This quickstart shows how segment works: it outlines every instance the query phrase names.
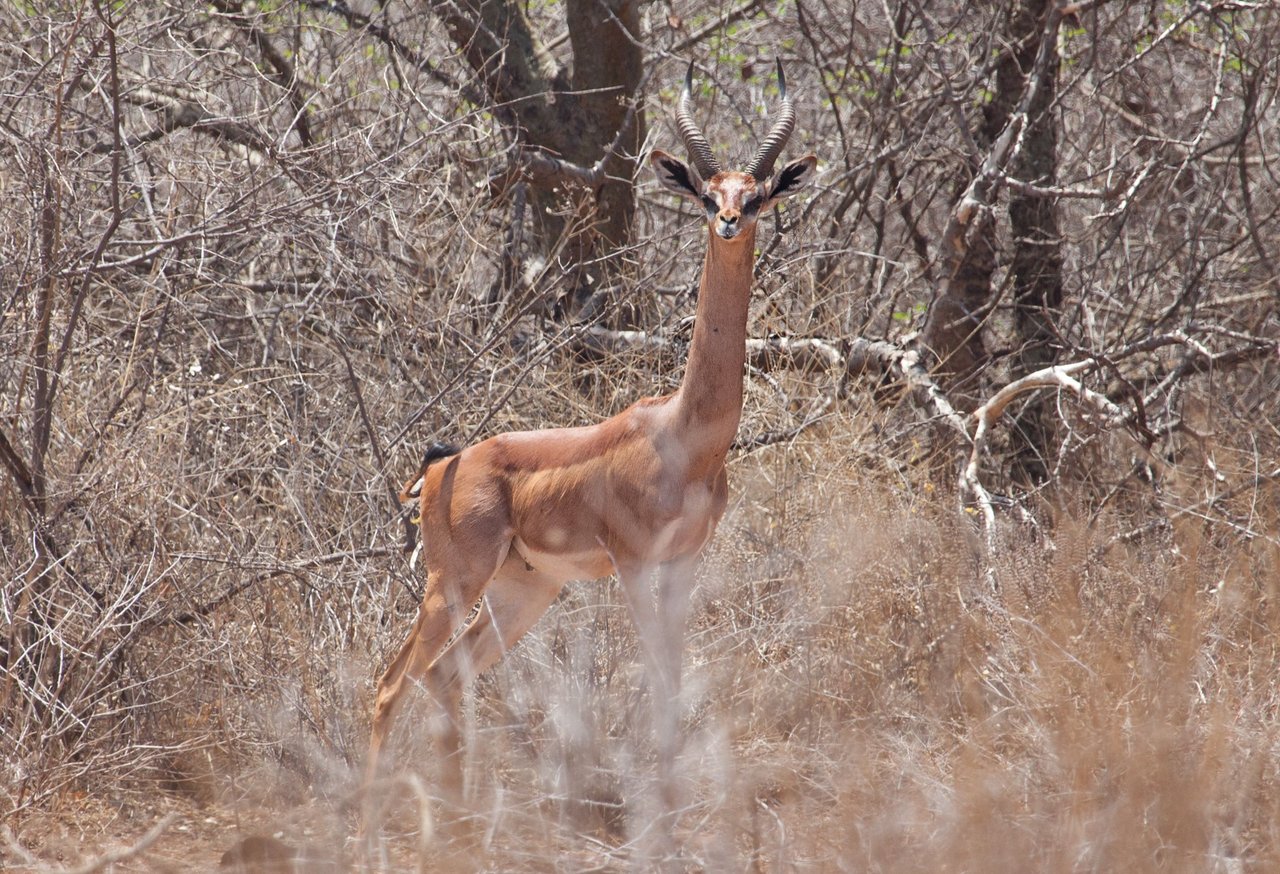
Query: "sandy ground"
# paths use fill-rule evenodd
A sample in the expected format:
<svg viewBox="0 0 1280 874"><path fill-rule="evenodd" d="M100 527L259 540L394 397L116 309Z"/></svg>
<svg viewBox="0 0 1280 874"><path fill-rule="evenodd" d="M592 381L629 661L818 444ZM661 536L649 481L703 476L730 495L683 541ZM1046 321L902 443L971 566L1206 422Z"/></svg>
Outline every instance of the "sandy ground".
<svg viewBox="0 0 1280 874"><path fill-rule="evenodd" d="M204 805L158 791L146 798L135 794L113 798L68 798L54 811L37 814L15 823L7 823L9 832L0 843L0 870L18 872L54 872L75 870L105 862L98 870L121 872L197 872L201 871L316 872L349 870L347 836L352 826L335 813L312 806L282 810ZM156 826L168 818L168 825L149 847L120 861L110 862L110 857L129 852ZM228 852L250 857L249 863L239 867L221 864ZM287 847L296 855L293 863L277 864L281 847Z"/></svg>

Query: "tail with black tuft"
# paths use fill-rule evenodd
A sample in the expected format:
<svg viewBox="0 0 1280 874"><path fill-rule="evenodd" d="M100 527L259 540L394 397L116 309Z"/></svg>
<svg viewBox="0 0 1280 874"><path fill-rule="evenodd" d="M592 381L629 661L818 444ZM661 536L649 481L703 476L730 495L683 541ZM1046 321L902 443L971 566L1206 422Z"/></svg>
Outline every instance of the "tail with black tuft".
<svg viewBox="0 0 1280 874"><path fill-rule="evenodd" d="M426 472L430 465L439 460L457 455L461 451L460 447L440 442L434 442L427 449L417 475L405 485L398 497L403 504L420 498Z"/></svg>

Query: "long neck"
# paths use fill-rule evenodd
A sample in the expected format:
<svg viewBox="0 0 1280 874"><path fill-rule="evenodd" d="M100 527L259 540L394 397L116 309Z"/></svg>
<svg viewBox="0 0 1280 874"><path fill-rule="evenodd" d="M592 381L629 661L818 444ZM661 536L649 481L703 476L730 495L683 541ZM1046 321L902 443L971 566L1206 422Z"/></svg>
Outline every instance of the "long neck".
<svg viewBox="0 0 1280 874"><path fill-rule="evenodd" d="M694 329L683 380L675 398L676 421L692 450L723 457L735 437L742 410L747 315L753 276L755 227L751 226L735 241L727 242L711 232L701 278Z"/></svg>

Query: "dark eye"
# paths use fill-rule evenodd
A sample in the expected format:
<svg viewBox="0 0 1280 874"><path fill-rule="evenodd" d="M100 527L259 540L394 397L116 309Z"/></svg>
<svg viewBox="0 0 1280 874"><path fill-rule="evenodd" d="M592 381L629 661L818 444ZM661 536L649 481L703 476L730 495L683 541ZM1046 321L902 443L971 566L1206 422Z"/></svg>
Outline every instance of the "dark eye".
<svg viewBox="0 0 1280 874"><path fill-rule="evenodd" d="M753 213L759 210L763 203L763 198L757 195L750 198L743 204L743 213Z"/></svg>
<svg viewBox="0 0 1280 874"><path fill-rule="evenodd" d="M711 212L718 211L719 208L717 203L712 197L704 195L701 199L705 209Z"/></svg>

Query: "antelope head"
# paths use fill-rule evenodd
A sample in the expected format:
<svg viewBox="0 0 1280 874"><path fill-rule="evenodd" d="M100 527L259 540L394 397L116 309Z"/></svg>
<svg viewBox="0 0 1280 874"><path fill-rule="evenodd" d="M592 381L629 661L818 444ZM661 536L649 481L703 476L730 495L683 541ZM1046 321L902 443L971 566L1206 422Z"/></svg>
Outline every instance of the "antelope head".
<svg viewBox="0 0 1280 874"><path fill-rule="evenodd" d="M692 166L661 150L653 150L650 160L662 185L673 192L698 204L705 212L710 230L718 238L729 241L744 237L762 214L783 199L796 193L812 180L818 159L812 154L784 165L775 177L774 166L790 136L796 119L792 99L787 95L785 78L780 60L776 63L781 102L775 122L756 155L743 171L723 171L704 135L692 118L691 103L693 64L689 65L676 114L677 126L692 160Z"/></svg>

